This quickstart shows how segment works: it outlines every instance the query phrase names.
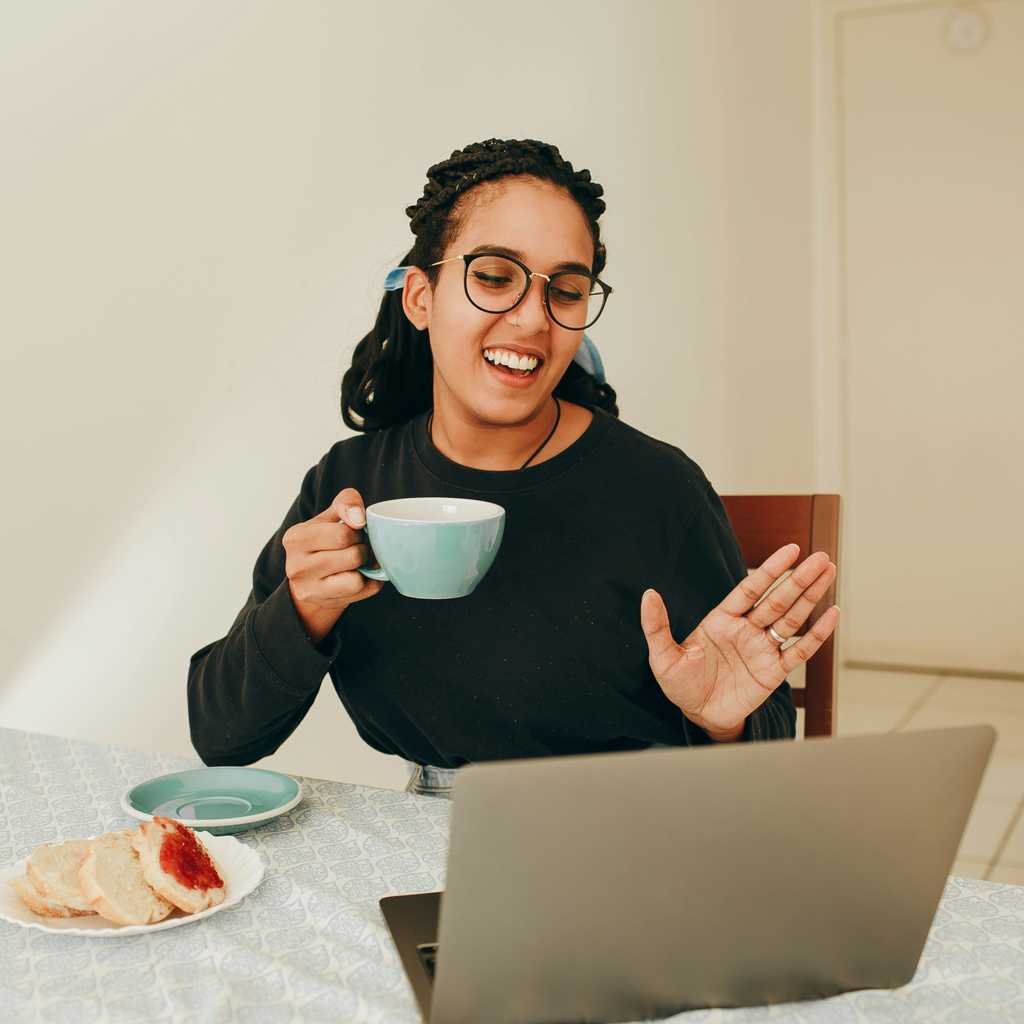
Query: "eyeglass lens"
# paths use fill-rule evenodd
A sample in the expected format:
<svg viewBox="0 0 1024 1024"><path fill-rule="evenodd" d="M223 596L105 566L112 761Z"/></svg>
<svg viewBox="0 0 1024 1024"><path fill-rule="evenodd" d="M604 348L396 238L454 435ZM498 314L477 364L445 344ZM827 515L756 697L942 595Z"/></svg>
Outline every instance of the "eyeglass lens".
<svg viewBox="0 0 1024 1024"><path fill-rule="evenodd" d="M527 287L527 276L518 264L502 256L478 256L468 263L466 273L466 289L472 303L486 312L499 313L508 311L517 303ZM603 289L588 275L561 272L552 280L549 292L550 311L554 320L562 326L572 329L582 329L591 325L602 311L606 296ZM538 287L544 284L543 278L537 280Z"/></svg>

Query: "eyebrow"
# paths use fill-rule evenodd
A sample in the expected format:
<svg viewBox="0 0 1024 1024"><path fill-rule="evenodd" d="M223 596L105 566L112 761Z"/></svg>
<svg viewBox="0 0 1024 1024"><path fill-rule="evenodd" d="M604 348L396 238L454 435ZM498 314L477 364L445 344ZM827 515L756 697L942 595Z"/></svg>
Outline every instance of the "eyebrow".
<svg viewBox="0 0 1024 1024"><path fill-rule="evenodd" d="M492 252L516 258L525 262L524 254L516 249L501 245L485 243L477 246L467 254L471 255L482 252ZM563 261L553 266L555 271L568 270L591 275L591 268L577 261Z"/></svg>

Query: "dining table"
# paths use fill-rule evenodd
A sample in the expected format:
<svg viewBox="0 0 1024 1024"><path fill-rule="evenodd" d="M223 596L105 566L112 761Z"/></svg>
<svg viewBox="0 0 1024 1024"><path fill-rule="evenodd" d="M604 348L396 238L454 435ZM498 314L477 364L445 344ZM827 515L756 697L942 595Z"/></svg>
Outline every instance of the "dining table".
<svg viewBox="0 0 1024 1024"><path fill-rule="evenodd" d="M385 895L443 890L452 803L446 799L343 781L294 776L302 786L302 800L290 810L234 837L259 855L266 869L259 885L239 902L207 917L153 933L85 937L55 933L0 919L0 1022L151 1022L277 1024L327 1021L419 1024L421 1016L377 902ZM757 1007L689 1010L663 1019L675 1022L922 1022L952 1024L1024 1022L1024 887L950 876L946 884L913 980L900 988L861 990L826 998ZM204 765L198 757L154 752L0 726L0 868L20 861L41 844L138 826L121 806L126 789L155 776Z"/></svg>

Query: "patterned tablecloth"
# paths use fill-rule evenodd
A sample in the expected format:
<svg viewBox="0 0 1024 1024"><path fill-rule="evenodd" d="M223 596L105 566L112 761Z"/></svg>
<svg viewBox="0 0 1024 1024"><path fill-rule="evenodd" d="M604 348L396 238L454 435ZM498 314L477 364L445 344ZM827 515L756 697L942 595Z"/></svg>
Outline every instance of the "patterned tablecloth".
<svg viewBox="0 0 1024 1024"><path fill-rule="evenodd" d="M50 934L0 921L0 1019L4 1021L160 1021L269 1023L326 1021L419 1024L417 1007L376 902L381 895L443 889L450 808L448 800L332 781L303 779L305 797L291 812L237 838L260 853L268 868L262 884L239 904L201 921L160 932L115 938L89 938ZM827 1021L1024 1022L1024 887L950 878L914 980L900 990L867 990L823 1000L738 1010L697 1010L669 1018L679 1022ZM14 863L43 842L86 836L135 824L118 807L123 789L155 775L201 765L199 758L162 755L0 728L0 866Z"/></svg>

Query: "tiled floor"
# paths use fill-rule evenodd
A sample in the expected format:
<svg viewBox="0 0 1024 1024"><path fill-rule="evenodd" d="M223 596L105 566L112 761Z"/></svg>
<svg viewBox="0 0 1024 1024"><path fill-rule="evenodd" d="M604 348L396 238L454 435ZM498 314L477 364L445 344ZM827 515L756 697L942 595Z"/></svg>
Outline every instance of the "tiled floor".
<svg viewBox="0 0 1024 1024"><path fill-rule="evenodd" d="M841 735L962 725L984 722L994 725L999 736L984 777L953 868L955 875L1024 885L1024 682L933 676L839 668L837 735ZM798 736L803 734L803 710L798 711ZM803 680L794 675L790 682L799 686Z"/></svg>

